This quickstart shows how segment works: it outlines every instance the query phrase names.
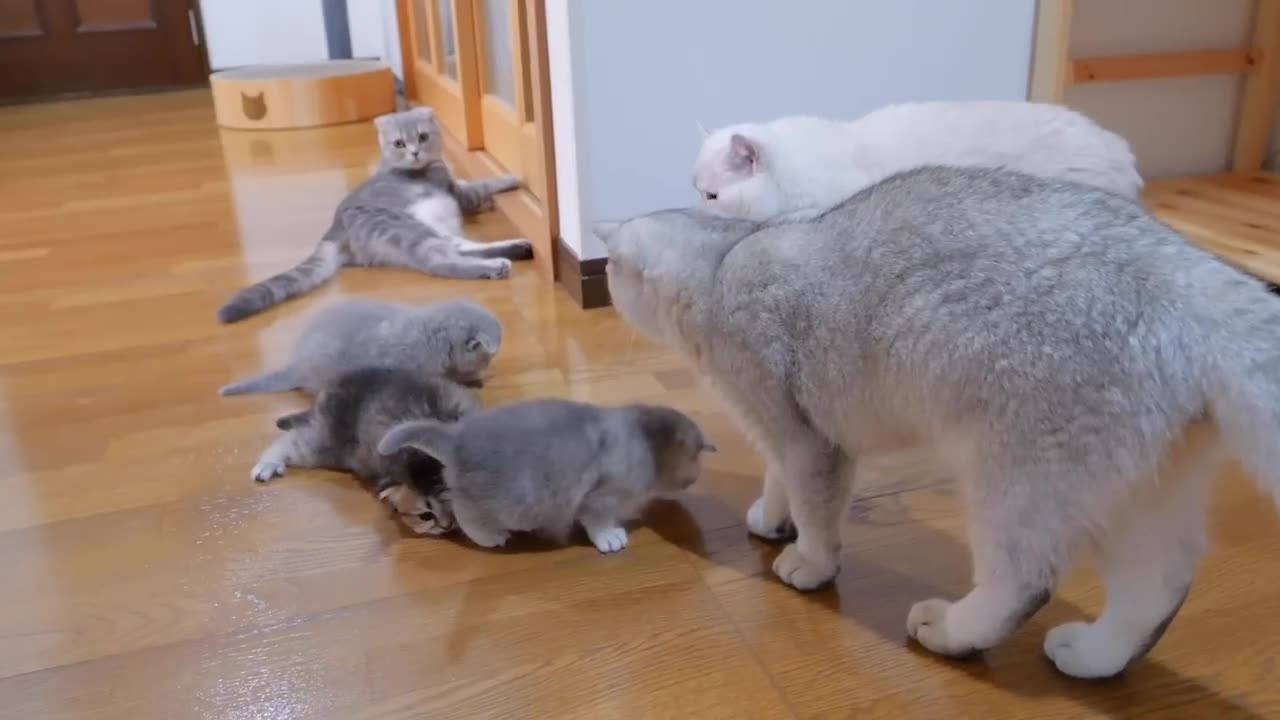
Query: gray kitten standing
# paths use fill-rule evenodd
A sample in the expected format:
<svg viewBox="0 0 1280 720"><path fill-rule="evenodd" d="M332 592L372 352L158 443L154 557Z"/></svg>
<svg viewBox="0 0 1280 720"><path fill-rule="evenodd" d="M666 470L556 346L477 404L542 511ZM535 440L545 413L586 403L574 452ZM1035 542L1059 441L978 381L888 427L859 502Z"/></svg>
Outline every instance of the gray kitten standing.
<svg viewBox="0 0 1280 720"><path fill-rule="evenodd" d="M239 291L217 311L220 322L235 322L311 290L331 278L342 266L386 266L408 268L443 277L471 279L507 277L511 261L532 258L532 247L526 239L475 243L462 236L462 216L492 208L492 195L519 188L519 181L512 175L471 182L454 179L443 158L443 139L433 111L422 106L408 111L384 115L375 119L382 159L381 167L339 204L330 227L312 254L295 267Z"/></svg>
<svg viewBox="0 0 1280 720"><path fill-rule="evenodd" d="M290 363L284 367L247 380L225 386L218 391L223 396L254 393L304 390L313 394L334 381L341 374L366 366L394 367L408 370L420 377L441 375L462 384L480 384L482 375L501 347L502 329L499 319L484 307L470 301L458 300L417 307L370 300L348 300L320 310L307 322L294 347Z"/></svg>
<svg viewBox="0 0 1280 720"><path fill-rule="evenodd" d="M379 453L378 443L389 430L407 421L431 418L443 423L453 423L479 407L471 393L463 387L442 378L425 378L397 368L363 368L343 374L319 393L312 409L278 418L277 427L284 431L262 454L250 473L254 481L262 484L285 474L287 467L322 468L350 472L366 482L375 483L380 496L399 511L405 524L420 534L440 535L454 528L453 515L444 496L440 462L432 456L409 446L393 453Z"/></svg>
<svg viewBox="0 0 1280 720"><path fill-rule="evenodd" d="M684 414L666 407L638 405L606 408L565 400L543 399L478 411L451 425L430 421L414 421L392 428L379 443L379 451L390 454L414 447L438 459L444 466L444 482L458 527L478 546L495 547L505 544L510 531L539 531L563 543L576 523L580 523L599 552L616 552L627 545L627 533L621 526L657 493L680 491L692 485L699 475L701 453L714 450L697 425Z"/></svg>
<svg viewBox="0 0 1280 720"><path fill-rule="evenodd" d="M1180 607L1205 548L1206 491L1228 449L1239 455L1265 489L1280 492L1280 304L1262 284L1199 250L1129 199L1086 186L999 170L934 167L893 175L810 221L770 224L715 218L693 211L668 211L596 228L609 250L609 286L616 308L634 327L682 351L719 392L767 460L763 494L747 516L752 533L778 537L793 520L799 538L775 559L774 573L798 590L819 587L839 570L840 531L857 457L912 437L930 443L956 469L967 501L974 588L959 601L927 600L912 607L907 622L909 635L934 652L960 657L1001 643L1046 602L1082 542L1096 547L1108 602L1095 622L1058 625L1045 638L1044 649L1060 671L1078 678L1119 674L1154 646Z"/></svg>

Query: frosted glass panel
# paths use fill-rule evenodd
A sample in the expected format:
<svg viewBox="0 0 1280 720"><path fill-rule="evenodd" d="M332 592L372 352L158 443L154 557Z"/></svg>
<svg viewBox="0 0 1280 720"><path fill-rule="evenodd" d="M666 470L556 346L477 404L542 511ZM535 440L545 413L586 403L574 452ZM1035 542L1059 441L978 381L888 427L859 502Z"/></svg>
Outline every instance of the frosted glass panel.
<svg viewBox="0 0 1280 720"><path fill-rule="evenodd" d="M414 43L417 58L429 64L433 62L431 54L431 44L429 38L429 8L426 4L429 0L415 0L411 7L413 12Z"/></svg>
<svg viewBox="0 0 1280 720"><path fill-rule="evenodd" d="M457 51L454 39L455 33L452 0L436 0L440 22L439 30L441 43L443 49L445 70L446 75L452 79L457 80L458 76L457 67Z"/></svg>
<svg viewBox="0 0 1280 720"><path fill-rule="evenodd" d="M485 66L486 70L485 87L486 93L497 97L513 107L515 106L515 84L513 54L511 42L511 25L510 4L509 0L483 0Z"/></svg>

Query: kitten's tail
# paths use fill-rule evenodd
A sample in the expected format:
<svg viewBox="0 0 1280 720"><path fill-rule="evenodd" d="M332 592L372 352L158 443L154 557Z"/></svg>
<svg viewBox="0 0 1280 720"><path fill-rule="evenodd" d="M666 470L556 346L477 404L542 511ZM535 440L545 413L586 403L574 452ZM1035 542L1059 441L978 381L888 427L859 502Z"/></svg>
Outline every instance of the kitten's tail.
<svg viewBox="0 0 1280 720"><path fill-rule="evenodd" d="M300 389L301 385L294 375L291 365L252 378L227 385L220 388L218 392L220 396L227 396L258 393L290 391Z"/></svg>
<svg viewBox="0 0 1280 720"><path fill-rule="evenodd" d="M239 291L218 310L218 319L223 323L232 323L246 318L287 300L310 291L332 277L343 264L341 246L328 235L318 245L314 252L295 267Z"/></svg>
<svg viewBox="0 0 1280 720"><path fill-rule="evenodd" d="M453 464L453 453L456 437L456 425L443 423L432 420L420 420L402 423L393 427L384 434L378 445L378 452L383 455L391 455L407 446L423 451L446 466Z"/></svg>

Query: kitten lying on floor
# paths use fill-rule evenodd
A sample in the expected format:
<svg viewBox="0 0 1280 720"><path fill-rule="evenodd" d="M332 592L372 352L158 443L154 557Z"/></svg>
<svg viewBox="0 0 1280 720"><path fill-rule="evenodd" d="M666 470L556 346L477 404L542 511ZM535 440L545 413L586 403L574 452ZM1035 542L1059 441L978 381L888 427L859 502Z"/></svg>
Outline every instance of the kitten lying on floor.
<svg viewBox="0 0 1280 720"><path fill-rule="evenodd" d="M453 515L445 498L440 463L431 455L409 446L393 453L379 453L378 443L388 430L408 421L430 418L448 426L480 407L468 389L443 378L424 378L399 368L362 368L340 375L333 384L320 391L311 409L279 418L276 426L284 431L262 454L250 473L254 482L265 483L286 473L286 467L321 468L350 472L365 482L374 483L379 497L393 505L407 526L420 534L440 535L454 529Z"/></svg>
<svg viewBox="0 0 1280 720"><path fill-rule="evenodd" d="M348 300L320 310L306 324L293 349L291 362L285 367L220 388L219 394L225 396L242 394L302 390L314 394L344 373L363 367L394 367L409 371L420 378L441 375L461 384L477 385L501 346L502 328L499 319L484 307L470 301L456 300L418 307L368 300Z"/></svg>
<svg viewBox="0 0 1280 720"><path fill-rule="evenodd" d="M538 531L559 542L566 542L576 522L582 525L594 546L602 553L619 551L627 545L627 533L621 526L657 493L682 490L693 484L699 475L701 453L715 450L697 425L684 414L666 407L635 405L607 408L559 399L543 399L474 412L453 425L427 420L411 421L392 428L378 444L379 452L394 454L414 447L440 460L444 467L444 482L457 524L466 536L481 547L498 547L506 543L510 531Z"/></svg>
<svg viewBox="0 0 1280 720"><path fill-rule="evenodd" d="M1127 140L1102 128L1086 116L1062 106L1030 102L978 101L974 102L919 102L887 106L850 122L803 116L784 117L767 123L743 124L719 129L706 137L694 166L694 184L706 208L723 215L763 221L784 215L799 218L815 216L872 184L898 172L925 165L1004 167L1037 176L1075 180L1136 199L1143 184Z"/></svg>
<svg viewBox="0 0 1280 720"><path fill-rule="evenodd" d="M1092 542L1099 553L1107 605L1095 622L1061 624L1047 635L1043 648L1060 671L1076 677L1105 677L1121 672L1153 647L1182 604L1205 546L1205 496L1227 449L1235 452L1267 491L1280 494L1280 303L1257 281L1195 247L1128 198L1073 182L1046 180L1007 170L929 167L897 174L855 195L817 219L766 224L715 217L701 211L666 211L596 228L608 251L609 289L618 312L635 328L683 353L717 391L767 460L763 492L746 517L752 533L777 538L793 522L799 538L777 556L772 569L787 584L806 591L830 581L839 571L842 521L858 456L913 437L928 443L956 470L968 511L975 587L958 601L924 600L907 615L908 634L934 652L960 657L1000 644L1046 602L1081 544Z"/></svg>
<svg viewBox="0 0 1280 720"><path fill-rule="evenodd" d="M381 167L339 204L331 226L310 256L293 268L239 291L217 311L220 322L235 322L311 290L330 279L342 266L386 266L408 268L448 278L503 278L509 274L511 261L532 258L532 247L525 238L484 243L469 240L462 236L462 216L492 208L494 194L519 188L519 182L513 175L470 182L454 179L444 160L442 135L432 110L421 107L375 118L382 159Z"/></svg>

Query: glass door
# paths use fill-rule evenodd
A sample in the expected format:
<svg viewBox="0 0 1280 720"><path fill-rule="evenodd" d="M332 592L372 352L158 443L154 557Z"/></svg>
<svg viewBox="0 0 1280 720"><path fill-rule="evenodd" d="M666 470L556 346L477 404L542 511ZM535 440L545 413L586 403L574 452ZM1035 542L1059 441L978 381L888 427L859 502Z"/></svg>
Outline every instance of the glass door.
<svg viewBox="0 0 1280 720"><path fill-rule="evenodd" d="M545 197L546 188L538 172L540 144L534 120L534 93L531 64L532 46L530 0L473 0L475 36L479 82L479 112L484 148L509 171L518 176L535 196Z"/></svg>

